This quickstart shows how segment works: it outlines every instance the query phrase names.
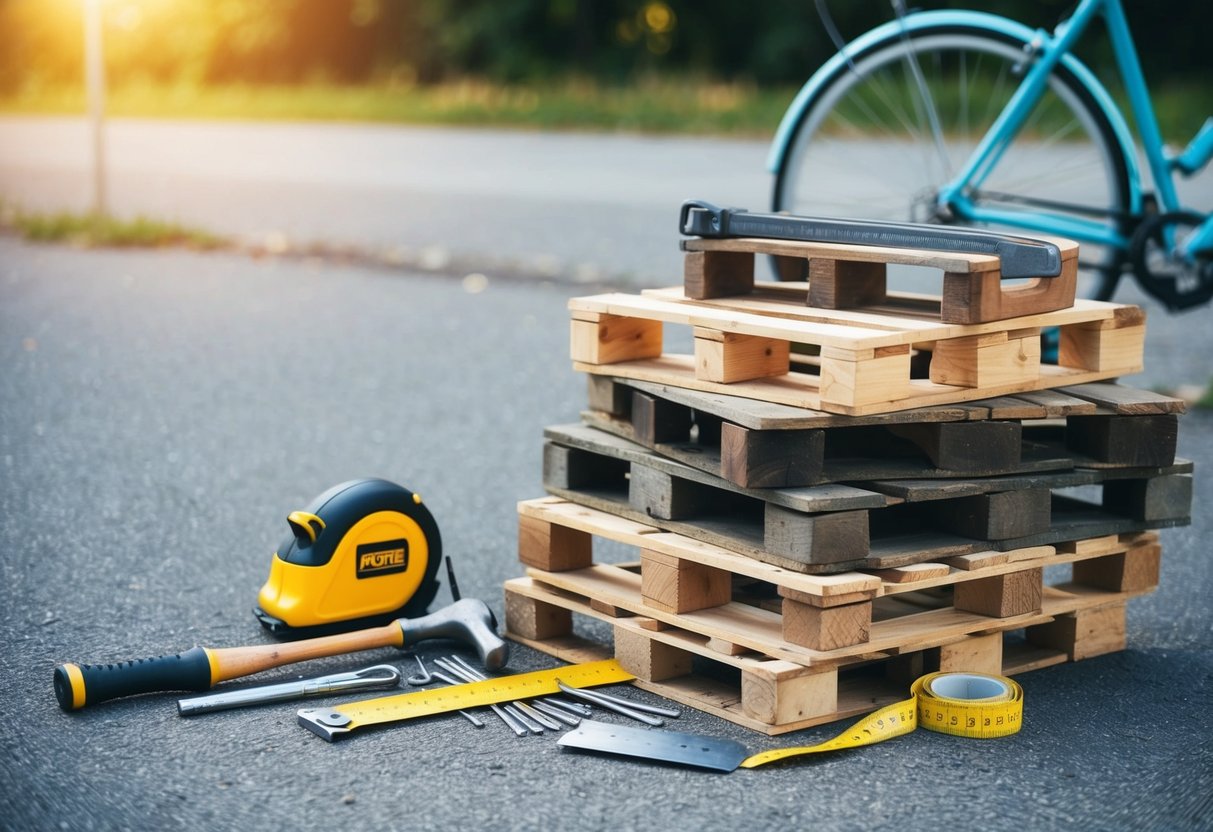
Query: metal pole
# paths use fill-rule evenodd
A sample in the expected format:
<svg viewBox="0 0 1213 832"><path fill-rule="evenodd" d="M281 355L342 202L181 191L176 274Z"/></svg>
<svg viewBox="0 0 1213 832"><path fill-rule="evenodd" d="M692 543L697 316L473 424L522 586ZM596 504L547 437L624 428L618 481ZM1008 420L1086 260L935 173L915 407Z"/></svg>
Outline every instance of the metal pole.
<svg viewBox="0 0 1213 832"><path fill-rule="evenodd" d="M100 0L84 0L85 77L91 126L93 177L93 198L92 211L99 216L107 212L105 162L104 115L105 107L105 75Z"/></svg>

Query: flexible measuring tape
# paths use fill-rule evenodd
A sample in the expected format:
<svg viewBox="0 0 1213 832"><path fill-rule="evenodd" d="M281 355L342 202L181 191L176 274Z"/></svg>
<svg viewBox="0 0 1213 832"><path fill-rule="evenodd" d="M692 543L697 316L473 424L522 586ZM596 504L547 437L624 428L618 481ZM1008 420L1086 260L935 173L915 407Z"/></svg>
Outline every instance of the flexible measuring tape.
<svg viewBox="0 0 1213 832"><path fill-rule="evenodd" d="M338 705L329 708L303 709L297 712L298 723L331 742L338 736L364 727L406 720L419 717L559 693L558 681L572 687L581 688L630 681L636 677L626 671L614 659L488 679L483 681L436 689L376 698Z"/></svg>
<svg viewBox="0 0 1213 832"><path fill-rule="evenodd" d="M838 736L816 745L775 749L751 756L741 762L740 767L753 768L788 758L870 745L912 732L917 727L941 733L974 738L993 738L1006 736L1019 732L1022 722L1023 695L1021 686L1009 678L975 673L934 673L918 678L911 687L911 698L882 708L868 715Z"/></svg>

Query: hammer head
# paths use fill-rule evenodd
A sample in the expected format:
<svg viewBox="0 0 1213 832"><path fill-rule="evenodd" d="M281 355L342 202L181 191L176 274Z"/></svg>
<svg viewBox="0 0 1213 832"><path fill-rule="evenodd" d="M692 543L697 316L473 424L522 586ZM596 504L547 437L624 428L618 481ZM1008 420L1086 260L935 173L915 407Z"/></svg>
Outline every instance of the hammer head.
<svg viewBox="0 0 1213 832"><path fill-rule="evenodd" d="M433 638L444 638L459 641L474 648L486 670L495 671L504 667L508 660L510 646L497 635L495 617L484 602L477 599L465 598L426 616L414 619L397 619L404 636L402 647L410 647L420 641Z"/></svg>

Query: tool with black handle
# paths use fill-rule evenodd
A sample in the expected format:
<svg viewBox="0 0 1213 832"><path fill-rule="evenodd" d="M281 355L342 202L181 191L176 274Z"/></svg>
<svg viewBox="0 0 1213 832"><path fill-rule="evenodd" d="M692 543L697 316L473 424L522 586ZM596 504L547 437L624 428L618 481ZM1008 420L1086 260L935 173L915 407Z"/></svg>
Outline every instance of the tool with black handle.
<svg viewBox="0 0 1213 832"><path fill-rule="evenodd" d="M465 598L431 614L415 619L400 619L380 627L288 643L225 648L196 647L179 654L103 665L66 663L54 669L54 689L61 708L68 712L111 699L143 693L190 690L201 691L223 682L299 661L385 647L405 648L430 638L443 638L463 642L476 649L483 665L490 670L500 670L508 660L509 646L497 635L495 618L483 601Z"/></svg>
<svg viewBox="0 0 1213 832"><path fill-rule="evenodd" d="M710 238L745 237L857 245L909 248L999 256L1001 278L1055 277L1061 274L1061 255L1059 247L1050 242L964 227L849 219L840 219L753 212L738 208L722 208L702 200L687 200L680 208L679 229L683 235Z"/></svg>

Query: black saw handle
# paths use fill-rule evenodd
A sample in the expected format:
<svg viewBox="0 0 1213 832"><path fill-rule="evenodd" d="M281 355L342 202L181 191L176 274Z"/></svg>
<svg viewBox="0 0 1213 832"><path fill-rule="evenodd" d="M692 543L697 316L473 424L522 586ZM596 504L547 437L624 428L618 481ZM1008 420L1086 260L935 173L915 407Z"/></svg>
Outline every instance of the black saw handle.
<svg viewBox="0 0 1213 832"><path fill-rule="evenodd" d="M142 659L102 665L67 663L54 669L54 690L60 706L64 711L72 711L107 700L136 694L179 690L202 691L212 687L212 667L207 651L200 646L175 655Z"/></svg>

